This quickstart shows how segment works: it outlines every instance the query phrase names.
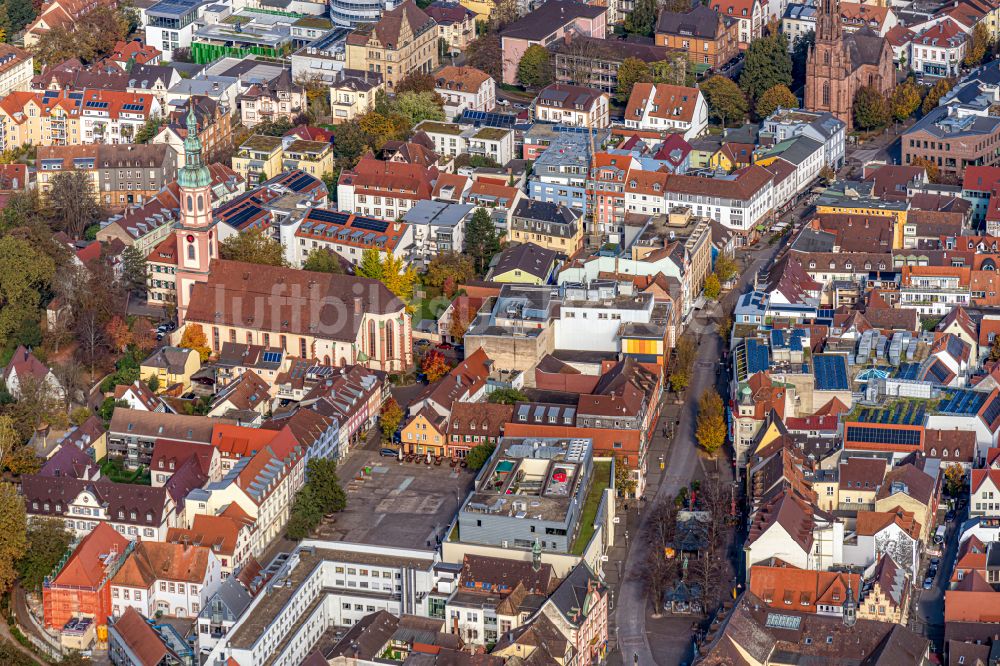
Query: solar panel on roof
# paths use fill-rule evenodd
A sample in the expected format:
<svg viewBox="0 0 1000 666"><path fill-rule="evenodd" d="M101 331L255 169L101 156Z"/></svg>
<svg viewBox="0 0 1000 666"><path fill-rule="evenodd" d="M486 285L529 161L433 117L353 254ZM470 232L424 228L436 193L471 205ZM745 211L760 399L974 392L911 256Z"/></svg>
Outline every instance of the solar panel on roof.
<svg viewBox="0 0 1000 666"><path fill-rule="evenodd" d="M982 417L985 423L992 424L1000 414L1000 394L988 404L982 414Z"/></svg>
<svg viewBox="0 0 1000 666"><path fill-rule="evenodd" d="M814 360L814 369L816 388L820 390L833 390L844 391L850 388L847 374L845 358L839 355L817 355Z"/></svg>
<svg viewBox="0 0 1000 666"><path fill-rule="evenodd" d="M300 174L285 185L294 192L299 192L313 182L313 178L306 174Z"/></svg>
<svg viewBox="0 0 1000 666"><path fill-rule="evenodd" d="M89 101L85 103L85 107L96 109L104 109L108 108L109 104L108 102L93 101Z"/></svg>
<svg viewBox="0 0 1000 666"><path fill-rule="evenodd" d="M281 352L263 352L263 361L266 363L280 363L281 359Z"/></svg>
<svg viewBox="0 0 1000 666"><path fill-rule="evenodd" d="M389 223L385 221L371 218L356 217L352 224L354 228L378 232L379 233L383 233L388 229Z"/></svg>
<svg viewBox="0 0 1000 666"><path fill-rule="evenodd" d="M136 111L140 112L144 110L145 107L143 105L131 104L125 104L122 108L126 111Z"/></svg>
<svg viewBox="0 0 1000 666"><path fill-rule="evenodd" d="M227 224L238 229L262 211L262 209L254 205L250 205L236 213L231 217L226 219Z"/></svg>
<svg viewBox="0 0 1000 666"><path fill-rule="evenodd" d="M947 367L940 361L935 361L927 370L925 374L925 378L931 378L939 384L945 384L950 378L951 374Z"/></svg>
<svg viewBox="0 0 1000 666"><path fill-rule="evenodd" d="M349 214L325 209L314 209L310 212L308 217L321 222L342 225L346 223L350 216Z"/></svg>
<svg viewBox="0 0 1000 666"><path fill-rule="evenodd" d="M465 110L462 115L460 122L507 129L514 127L517 122L516 116L511 114L494 113L469 110Z"/></svg>

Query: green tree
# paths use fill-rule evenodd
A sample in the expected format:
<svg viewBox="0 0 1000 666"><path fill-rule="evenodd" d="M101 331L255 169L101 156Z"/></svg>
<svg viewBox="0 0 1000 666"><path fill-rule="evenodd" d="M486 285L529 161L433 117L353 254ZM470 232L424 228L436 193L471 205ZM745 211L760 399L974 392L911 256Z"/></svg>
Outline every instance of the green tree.
<svg viewBox="0 0 1000 666"><path fill-rule="evenodd" d="M361 261L355 269L356 275L372 279L381 280L383 277L383 265L378 251L373 248L369 248L364 251L362 255Z"/></svg>
<svg viewBox="0 0 1000 666"><path fill-rule="evenodd" d="M378 251L372 247L363 252L361 262L355 269L355 274L361 276L381 281L386 287L402 300L407 303L411 300L416 279L416 270L401 257L396 257L388 253L383 258Z"/></svg>
<svg viewBox="0 0 1000 666"><path fill-rule="evenodd" d="M697 350L696 346L690 336L682 336L677 342L675 350L676 356L672 365L669 380L671 388L674 392L679 392L687 388L693 371Z"/></svg>
<svg viewBox="0 0 1000 666"><path fill-rule="evenodd" d="M270 136L275 137L282 137L290 130L294 129L294 124L288 119L283 117L279 117L274 120L261 122L253 126L253 134Z"/></svg>
<svg viewBox="0 0 1000 666"><path fill-rule="evenodd" d="M12 484L4 482L0 484L0 592L7 593L17 576L16 564L25 552L27 544L26 526L26 513L23 501Z"/></svg>
<svg viewBox="0 0 1000 666"><path fill-rule="evenodd" d="M528 396L520 390L512 388L501 388L495 390L488 394L487 401L491 403L498 404L512 405L518 402L525 402L529 400Z"/></svg>
<svg viewBox="0 0 1000 666"><path fill-rule="evenodd" d="M631 470L622 457L615 459L615 487L621 497L631 497L635 495L637 488L637 482L633 475Z"/></svg>
<svg viewBox="0 0 1000 666"><path fill-rule="evenodd" d="M161 116L157 115L152 115L147 120L134 137L133 141L138 144L145 144L152 140L159 132L164 122Z"/></svg>
<svg viewBox="0 0 1000 666"><path fill-rule="evenodd" d="M808 60L808 55L815 42L815 32L810 30L802 36L796 38L793 45L792 60L792 76L793 80L792 87L797 89L805 86L806 72L806 67Z"/></svg>
<svg viewBox="0 0 1000 666"><path fill-rule="evenodd" d="M6 18L4 25L8 35L14 35L22 30L35 18L37 13L34 4L31 0L4 0L1 7L5 10Z"/></svg>
<svg viewBox="0 0 1000 666"><path fill-rule="evenodd" d="M49 288L55 273L55 262L28 240L11 234L0 235L0 320L0 349L18 341L12 338L26 321L37 321L41 315L39 307L42 292Z"/></svg>
<svg viewBox="0 0 1000 666"><path fill-rule="evenodd" d="M722 283L728 282L737 276L739 271L739 266L733 258L726 254L720 253L717 257L715 263L714 271L716 275Z"/></svg>
<svg viewBox="0 0 1000 666"><path fill-rule="evenodd" d="M624 29L626 33L634 34L652 38L659 11L658 0L636 0L632 11L626 14L624 22Z"/></svg>
<svg viewBox="0 0 1000 666"><path fill-rule="evenodd" d="M889 119L889 105L885 96L876 88L869 86L864 86L858 90L855 96L853 107L853 113L856 126L864 130L870 130L885 126Z"/></svg>
<svg viewBox="0 0 1000 666"><path fill-rule="evenodd" d="M346 494L341 486L337 472L337 461L329 458L315 457L307 463L306 472L307 484L312 488L320 509L324 514L342 511L346 507L347 501Z"/></svg>
<svg viewBox="0 0 1000 666"><path fill-rule="evenodd" d="M654 83L664 83L681 86L695 87L695 73L686 54L680 53L668 54L664 60L651 63L650 68Z"/></svg>
<svg viewBox="0 0 1000 666"><path fill-rule="evenodd" d="M344 269L343 264L336 253L326 248L318 247L309 252L302 266L303 270L336 274L344 274Z"/></svg>
<svg viewBox="0 0 1000 666"><path fill-rule="evenodd" d="M219 254L223 259L272 266L286 266L282 247L280 243L269 236L265 230L257 228L232 235L224 240L219 246Z"/></svg>
<svg viewBox="0 0 1000 666"><path fill-rule="evenodd" d="M50 574L66 553L73 539L72 533L67 529L63 519L47 519L33 520L26 532L27 547L17 566L22 586L29 591L36 591L40 589L45 577Z"/></svg>
<svg viewBox="0 0 1000 666"><path fill-rule="evenodd" d="M428 265L423 278L423 284L428 287L443 290L445 285L449 282L454 285L462 285L475 278L475 268L472 257L454 252L444 252L436 255L432 258Z"/></svg>
<svg viewBox="0 0 1000 666"><path fill-rule="evenodd" d="M756 103L756 113L759 118L768 118L777 108L794 109L799 108L799 102L797 97L791 92L787 86L779 84L774 86L763 93Z"/></svg>
<svg viewBox="0 0 1000 666"><path fill-rule="evenodd" d="M445 119L441 98L436 92L411 92L397 93L393 106L393 110L405 118L409 128L425 120L441 121Z"/></svg>
<svg viewBox="0 0 1000 666"><path fill-rule="evenodd" d="M717 300L721 291L721 286L719 278L715 273L711 273L706 278L703 289L705 297L710 300Z"/></svg>
<svg viewBox="0 0 1000 666"><path fill-rule="evenodd" d="M494 255L500 251L500 241L494 224L488 212L482 208L478 208L466 226L465 235L466 252L474 259L476 270L480 274L484 273Z"/></svg>
<svg viewBox="0 0 1000 666"><path fill-rule="evenodd" d="M707 389L699 399L696 423L696 438L700 446L708 453L714 457L725 441L727 433L722 400L719 394L713 389Z"/></svg>
<svg viewBox="0 0 1000 666"><path fill-rule="evenodd" d="M318 526L324 515L321 509L312 485L306 484L296 494L286 526L286 533L288 538L296 541L306 538Z"/></svg>
<svg viewBox="0 0 1000 666"><path fill-rule="evenodd" d="M767 91L777 85L788 86L792 84L792 62L788 50L787 37L782 33L775 32L764 37L751 41L746 53L745 65L740 77L740 87L750 100L757 100Z"/></svg>
<svg viewBox="0 0 1000 666"><path fill-rule="evenodd" d="M95 194L89 175L83 171L59 171L52 179L52 187L47 200L52 226L57 230L63 231L75 239L81 238L86 228L98 222L106 217L104 209L100 205Z"/></svg>
<svg viewBox="0 0 1000 666"><path fill-rule="evenodd" d="M748 105L746 97L737 85L730 79L721 75L715 75L700 85L702 92L705 96L710 113L719 120L720 124L725 126L732 122L743 122L748 112Z"/></svg>
<svg viewBox="0 0 1000 666"><path fill-rule="evenodd" d="M519 62L517 71L518 79L526 88L542 88L550 84L553 79L553 73L550 52L544 47L536 43L527 48Z"/></svg>
<svg viewBox="0 0 1000 666"><path fill-rule="evenodd" d="M398 403L395 399L391 398L384 404L380 414L380 427L382 434L382 439L385 443L391 441L394 434L398 428L404 416L403 411Z"/></svg>
<svg viewBox="0 0 1000 666"><path fill-rule="evenodd" d="M993 41L991 37L986 23L981 21L976 23L973 29L971 42L969 43L963 63L968 67L975 67L982 63L985 56L993 47Z"/></svg>
<svg viewBox="0 0 1000 666"><path fill-rule="evenodd" d="M429 73L418 70L414 70L404 77L399 82L395 87L395 91L397 95L407 92L426 92L435 93L436 83L434 76Z"/></svg>
<svg viewBox="0 0 1000 666"><path fill-rule="evenodd" d="M923 101L922 110L925 115L938 106L940 99L950 91L955 83L950 79L940 79L931 87Z"/></svg>
<svg viewBox="0 0 1000 666"><path fill-rule="evenodd" d="M641 82L650 82L654 79L648 64L638 58L630 57L623 60L619 68L617 78L616 97L618 101L624 104L628 102L635 84Z"/></svg>
<svg viewBox="0 0 1000 666"><path fill-rule="evenodd" d="M133 245L125 248L122 253L122 277L125 287L132 292L143 293L146 291L147 268L146 259L142 252Z"/></svg>
<svg viewBox="0 0 1000 666"><path fill-rule="evenodd" d="M920 89L912 79L908 79L896 87L892 95L890 105L891 114L895 120L901 122L913 115L920 106L921 102L921 93Z"/></svg>
<svg viewBox="0 0 1000 666"><path fill-rule="evenodd" d="M466 50L467 58L467 64L484 72L497 81L501 81L503 77L503 55L500 36L495 32L490 32L479 37L469 44Z"/></svg>
<svg viewBox="0 0 1000 666"><path fill-rule="evenodd" d="M361 127L358 121L352 120L336 126L334 133L334 155L340 165L347 168L353 167L364 152L369 149L369 137Z"/></svg>
<svg viewBox="0 0 1000 666"><path fill-rule="evenodd" d="M467 466L470 470L477 471L483 467L492 455L495 449L495 445L490 443L483 443L471 448L466 455L465 460Z"/></svg>

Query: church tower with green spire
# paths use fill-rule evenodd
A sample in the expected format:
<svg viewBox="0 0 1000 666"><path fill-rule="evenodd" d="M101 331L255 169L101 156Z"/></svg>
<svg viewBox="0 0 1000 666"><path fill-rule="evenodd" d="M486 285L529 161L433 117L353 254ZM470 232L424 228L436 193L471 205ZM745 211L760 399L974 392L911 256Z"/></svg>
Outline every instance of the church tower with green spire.
<svg viewBox="0 0 1000 666"><path fill-rule="evenodd" d="M185 166L179 170L177 181L179 189L180 207L180 219L175 231L177 244L177 272L176 279L177 307L179 323L184 324L192 288L196 282L207 282L212 260L218 258L218 241L212 214L211 197L211 173L202 160L202 146L197 133L197 124L193 104L189 104L187 120L187 134L184 141L185 157Z"/></svg>

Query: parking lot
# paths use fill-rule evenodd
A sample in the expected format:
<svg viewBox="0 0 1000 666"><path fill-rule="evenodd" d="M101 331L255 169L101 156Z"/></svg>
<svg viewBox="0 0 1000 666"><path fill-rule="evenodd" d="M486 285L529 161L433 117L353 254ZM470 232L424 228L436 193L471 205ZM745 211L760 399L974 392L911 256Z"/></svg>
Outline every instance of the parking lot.
<svg viewBox="0 0 1000 666"><path fill-rule="evenodd" d="M393 458L380 456L378 452L365 449L352 452L349 465L342 466L341 482L347 493L347 510L324 520L317 531L317 538L376 545L390 545L408 548L424 548L436 546L438 538L442 538L458 508L472 487L475 473L459 468L451 468L446 460L440 466L400 462Z"/></svg>

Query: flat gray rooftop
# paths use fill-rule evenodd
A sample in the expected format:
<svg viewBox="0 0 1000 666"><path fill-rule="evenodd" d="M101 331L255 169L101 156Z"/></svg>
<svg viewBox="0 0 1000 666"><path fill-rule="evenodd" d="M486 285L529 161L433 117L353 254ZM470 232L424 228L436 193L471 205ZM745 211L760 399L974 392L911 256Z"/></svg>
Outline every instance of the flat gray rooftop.
<svg viewBox="0 0 1000 666"><path fill-rule="evenodd" d="M460 468L451 468L446 460L440 466L400 462L393 458L380 456L375 452L358 450L351 454L352 459L359 455L366 457L365 463L371 466L373 472L363 481L342 477L341 482L347 493L347 509L329 519L325 519L315 533L317 539L421 549L436 545L435 536L443 538L461 503L473 486L474 473Z"/></svg>

